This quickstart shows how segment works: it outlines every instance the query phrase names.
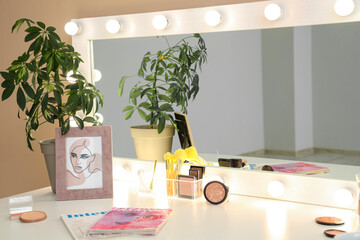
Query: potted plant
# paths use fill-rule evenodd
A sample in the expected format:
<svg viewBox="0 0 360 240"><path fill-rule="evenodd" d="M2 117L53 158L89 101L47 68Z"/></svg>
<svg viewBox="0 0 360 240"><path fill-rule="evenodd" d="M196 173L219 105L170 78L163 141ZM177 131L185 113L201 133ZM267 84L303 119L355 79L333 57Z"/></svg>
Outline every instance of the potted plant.
<svg viewBox="0 0 360 240"><path fill-rule="evenodd" d="M137 126L131 127L131 133L134 139L137 157L140 159L151 160L163 160L164 153L171 152L172 140L176 123L172 114L177 107L181 113L187 113L187 108L189 101L195 99L199 89L199 77L198 72L207 59L207 52L205 42L199 33L184 37L174 45L170 45L166 37L164 37L168 47L155 53L147 52L142 59L140 67L136 76L131 77L127 76L122 77L119 84L118 94L121 97L123 93L125 81L131 78L135 77L139 79L130 91L129 101L129 105L123 108L123 112L126 112L125 119L130 119L135 110L148 125ZM166 125L166 121L170 121L171 125ZM154 149L159 148L159 153ZM140 148L144 146L143 150Z"/></svg>
<svg viewBox="0 0 360 240"><path fill-rule="evenodd" d="M8 99L12 94L16 92L16 98L19 109L18 116L20 118L24 117L26 121L25 128L28 149L33 150L31 142L35 140L32 134L44 123L49 123L54 124L56 121L61 129L62 134L66 134L70 128L71 117L81 129L84 127L84 121L96 125L98 124L97 119L91 116L86 116L92 113L97 112L99 104L103 106L103 97L100 91L92 84L86 81L84 77L78 72L79 63L82 62L79 53L75 52L72 46L63 42L55 31L56 29L51 26L47 27L43 22L35 22L29 19L22 18L16 21L12 28L12 32L18 31L24 23L27 25L25 39L30 45L27 51L25 52L12 62L10 67L0 73L4 80L1 85L4 89L2 95L2 101ZM53 142L50 152L53 158L48 165L48 158L46 158L51 185L55 193L55 153L54 140L47 140L43 143ZM74 74L70 76L76 80L73 83L65 84L67 75L71 70ZM42 152L47 151L42 146Z"/></svg>

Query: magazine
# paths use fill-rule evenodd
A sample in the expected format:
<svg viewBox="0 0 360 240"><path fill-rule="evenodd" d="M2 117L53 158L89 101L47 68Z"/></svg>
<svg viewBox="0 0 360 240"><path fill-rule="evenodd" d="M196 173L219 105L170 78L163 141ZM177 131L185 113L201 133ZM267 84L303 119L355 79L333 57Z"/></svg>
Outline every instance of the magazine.
<svg viewBox="0 0 360 240"><path fill-rule="evenodd" d="M275 164L270 165L266 165L266 166L270 166L275 172L292 173L304 174L311 175L309 174L325 173L329 172L329 168L315 165L313 164L301 162L295 162L295 163ZM256 167L256 169L261 170L263 166L258 166L260 167Z"/></svg>
<svg viewBox="0 0 360 240"><path fill-rule="evenodd" d="M88 233L88 230L90 226L91 226L103 216L105 215L107 211L102 211L104 212L95 212L76 214L61 214L61 218L63 222L72 236L74 240L97 239L112 236L118 235L120 234L104 233L94 233L92 234Z"/></svg>
<svg viewBox="0 0 360 240"><path fill-rule="evenodd" d="M172 209L163 209L141 208L114 208L108 212L89 228L88 232L89 234L98 233L110 233L133 234L138 234L155 235L162 227L166 223L172 212Z"/></svg>

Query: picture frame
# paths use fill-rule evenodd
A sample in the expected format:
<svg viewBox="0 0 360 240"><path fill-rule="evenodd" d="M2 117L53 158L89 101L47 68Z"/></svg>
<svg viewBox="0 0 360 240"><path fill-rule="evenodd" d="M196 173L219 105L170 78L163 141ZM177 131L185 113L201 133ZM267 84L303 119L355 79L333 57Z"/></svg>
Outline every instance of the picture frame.
<svg viewBox="0 0 360 240"><path fill-rule="evenodd" d="M55 128L56 162L56 200L73 200L84 199L107 198L111 198L113 194L112 159L112 130L111 126L87 126L82 129L75 127L71 127L68 133L61 135L61 128Z"/></svg>
<svg viewBox="0 0 360 240"><path fill-rule="evenodd" d="M179 130L178 133L179 138L181 147L183 149L193 146L194 146L194 142L192 134L189 123L188 116L185 114L184 114L176 112L174 113L175 117L175 121Z"/></svg>

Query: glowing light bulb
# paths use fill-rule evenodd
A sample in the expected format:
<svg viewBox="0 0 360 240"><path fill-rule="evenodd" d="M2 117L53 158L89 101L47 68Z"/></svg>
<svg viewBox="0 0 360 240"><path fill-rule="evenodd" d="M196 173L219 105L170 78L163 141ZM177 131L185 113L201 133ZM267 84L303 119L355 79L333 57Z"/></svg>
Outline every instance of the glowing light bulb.
<svg viewBox="0 0 360 240"><path fill-rule="evenodd" d="M65 31L67 34L72 36L77 34L79 31L79 26L74 22L70 22L66 23L65 27Z"/></svg>
<svg viewBox="0 0 360 240"><path fill-rule="evenodd" d="M66 76L67 81L69 81L71 83L75 83L77 79L76 79L72 77L71 77L74 73L72 70L67 73L67 78Z"/></svg>
<svg viewBox="0 0 360 240"><path fill-rule="evenodd" d="M334 195L334 200L336 204L340 207L346 207L352 204L353 200L354 200L353 197L352 192L347 189L340 189L336 191Z"/></svg>
<svg viewBox="0 0 360 240"><path fill-rule="evenodd" d="M272 21L276 20L280 18L282 14L282 10L280 6L276 4L272 3L265 7L264 14L267 19L271 21Z"/></svg>
<svg viewBox="0 0 360 240"><path fill-rule="evenodd" d="M99 70L95 69L94 68L94 73L95 77L94 82L97 82L101 80L102 76L102 74Z"/></svg>
<svg viewBox="0 0 360 240"><path fill-rule="evenodd" d="M121 29L122 25L116 20L112 20L114 19L107 21L106 26L106 28L109 33L114 33L112 34L118 33Z"/></svg>
<svg viewBox="0 0 360 240"><path fill-rule="evenodd" d="M269 183L267 188L269 195L276 198L282 196L284 192L284 184L282 182L278 181L273 181Z"/></svg>
<svg viewBox="0 0 360 240"><path fill-rule="evenodd" d="M205 21L208 25L213 27L219 25L222 19L221 15L218 11L214 10L210 10L212 11L207 12L205 16Z"/></svg>
<svg viewBox="0 0 360 240"><path fill-rule="evenodd" d="M162 15L158 15L154 17L152 21L153 27L158 30L163 30L167 27L169 22L168 23L168 19L164 16Z"/></svg>
<svg viewBox="0 0 360 240"><path fill-rule="evenodd" d="M354 10L355 6L355 4L353 0L337 0L334 5L334 9L337 15L338 14L340 16L347 16L351 14Z"/></svg>
<svg viewBox="0 0 360 240"><path fill-rule="evenodd" d="M99 113L97 113L94 115L98 117L98 122L103 123L104 119L103 115Z"/></svg>

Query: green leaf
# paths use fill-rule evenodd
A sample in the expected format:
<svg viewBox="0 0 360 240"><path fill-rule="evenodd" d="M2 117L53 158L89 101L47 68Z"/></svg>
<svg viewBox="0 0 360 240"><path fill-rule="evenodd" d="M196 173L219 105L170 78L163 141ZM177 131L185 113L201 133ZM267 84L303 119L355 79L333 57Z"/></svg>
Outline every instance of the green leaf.
<svg viewBox="0 0 360 240"><path fill-rule="evenodd" d="M57 29L56 28L51 26L50 26L46 28L46 31L53 32Z"/></svg>
<svg viewBox="0 0 360 240"><path fill-rule="evenodd" d="M37 129L39 125L38 116L36 113L35 115L32 119L31 117L31 127L33 130L37 130Z"/></svg>
<svg viewBox="0 0 360 240"><path fill-rule="evenodd" d="M14 75L7 72L0 72L1 76L6 80L9 81L14 81Z"/></svg>
<svg viewBox="0 0 360 240"><path fill-rule="evenodd" d="M123 93L123 90L125 81L128 77L129 76L125 76L121 78L119 85L118 91L118 95L121 97Z"/></svg>
<svg viewBox="0 0 360 240"><path fill-rule="evenodd" d="M160 106L160 108L161 111L167 111L168 109L172 109L171 104L167 103L166 103Z"/></svg>
<svg viewBox="0 0 360 240"><path fill-rule="evenodd" d="M50 73L52 70L54 66L54 58L50 58L48 62L47 61L46 69L47 73Z"/></svg>
<svg viewBox="0 0 360 240"><path fill-rule="evenodd" d="M146 121L148 121L148 119L147 115L143 110L139 109L138 108L138 112L142 119Z"/></svg>
<svg viewBox="0 0 360 240"><path fill-rule="evenodd" d="M36 98L35 97L35 93L31 86L27 83L23 83L22 85L27 95L32 99Z"/></svg>
<svg viewBox="0 0 360 240"><path fill-rule="evenodd" d="M142 107L146 109L149 109L150 105L151 107L150 103L146 102L141 102L143 103L139 104L139 107Z"/></svg>
<svg viewBox="0 0 360 240"><path fill-rule="evenodd" d="M84 126L83 120L80 120L82 119L77 116L73 116L73 118L78 126L79 126L81 130L82 128L83 130Z"/></svg>
<svg viewBox="0 0 360 240"><path fill-rule="evenodd" d="M41 105L43 109L47 109L48 101L48 93L45 93L45 94L42 100Z"/></svg>
<svg viewBox="0 0 360 240"><path fill-rule="evenodd" d="M124 112L134 109L134 106L127 106L123 108L122 112Z"/></svg>
<svg viewBox="0 0 360 240"><path fill-rule="evenodd" d="M171 103L172 101L168 96L161 94L159 94L158 97L160 100L165 101Z"/></svg>
<svg viewBox="0 0 360 240"><path fill-rule="evenodd" d="M27 34L25 38L25 42L26 42L30 41L34 39L41 34L39 33L41 32L32 32L28 34Z"/></svg>
<svg viewBox="0 0 360 240"><path fill-rule="evenodd" d="M132 115L135 109L131 109L133 110L128 111L125 116L125 120L129 120L127 119L131 118Z"/></svg>
<svg viewBox="0 0 360 240"><path fill-rule="evenodd" d="M30 26L32 27L27 28L25 31L29 33L34 32L40 32L41 30L41 28L34 26Z"/></svg>
<svg viewBox="0 0 360 240"><path fill-rule="evenodd" d="M5 100L11 96L15 88L15 86L13 85L11 86L10 86L4 89L4 90L2 94L2 101L3 101Z"/></svg>
<svg viewBox="0 0 360 240"><path fill-rule="evenodd" d="M39 87L36 91L34 102L37 103L35 102L39 102L40 99L44 90L45 89L41 88L39 90Z"/></svg>
<svg viewBox="0 0 360 240"><path fill-rule="evenodd" d="M165 126L165 118L161 115L159 119L158 132L159 134L164 130Z"/></svg>
<svg viewBox="0 0 360 240"><path fill-rule="evenodd" d="M34 23L32 20L24 18L20 18L22 19L18 19L12 27L12 33L17 27L17 31L18 31L20 27L21 27L24 22L27 22L28 25L30 25L30 23Z"/></svg>
<svg viewBox="0 0 360 240"><path fill-rule="evenodd" d="M22 67L22 65L21 64L18 64L10 66L7 70L10 72L12 72Z"/></svg>
<svg viewBox="0 0 360 240"><path fill-rule="evenodd" d="M69 131L70 127L70 120L68 117L64 122L62 126L61 127L61 132L63 136L65 134Z"/></svg>
<svg viewBox="0 0 360 240"><path fill-rule="evenodd" d="M43 22L38 21L37 23L38 25L39 26L43 29L45 29L46 26L45 25Z"/></svg>
<svg viewBox="0 0 360 240"><path fill-rule="evenodd" d="M23 90L22 91L21 87L19 87L17 93L17 103L21 110L24 110L26 105L26 100Z"/></svg>
<svg viewBox="0 0 360 240"><path fill-rule="evenodd" d="M96 120L92 117L88 116L84 118L83 121L86 122L94 123Z"/></svg>
<svg viewBox="0 0 360 240"><path fill-rule="evenodd" d="M49 37L51 44L53 47L53 48L57 49L58 47L57 39L53 36L51 35L49 35Z"/></svg>

